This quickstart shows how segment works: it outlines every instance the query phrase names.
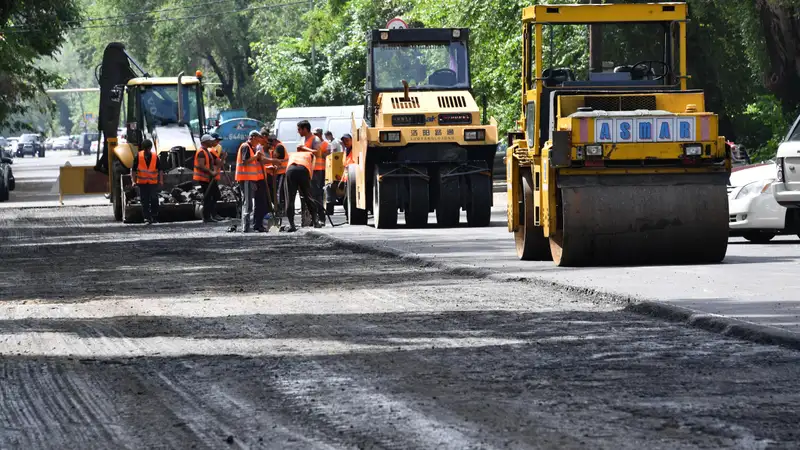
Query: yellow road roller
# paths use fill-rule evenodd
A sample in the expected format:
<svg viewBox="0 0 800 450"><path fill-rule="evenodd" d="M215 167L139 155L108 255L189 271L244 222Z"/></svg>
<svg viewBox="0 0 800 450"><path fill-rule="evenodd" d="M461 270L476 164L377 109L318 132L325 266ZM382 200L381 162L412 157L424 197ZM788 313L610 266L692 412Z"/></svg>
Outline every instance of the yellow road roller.
<svg viewBox="0 0 800 450"><path fill-rule="evenodd" d="M522 112L518 131L510 133L506 160L508 192L508 230L514 233L518 257L524 260L552 260L559 266L713 263L723 260L727 251L728 229L727 180L732 166L724 137L718 135L718 116L706 110L703 92L687 88L686 39L687 4L683 3L634 4L538 5L523 9L522 80ZM567 39L586 43L582 54L555 44Z"/></svg>

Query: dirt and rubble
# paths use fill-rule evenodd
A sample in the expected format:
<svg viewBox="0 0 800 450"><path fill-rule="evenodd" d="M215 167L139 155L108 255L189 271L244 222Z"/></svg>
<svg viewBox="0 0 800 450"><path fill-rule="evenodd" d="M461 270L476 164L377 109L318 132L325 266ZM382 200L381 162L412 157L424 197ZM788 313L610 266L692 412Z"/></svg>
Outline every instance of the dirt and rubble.
<svg viewBox="0 0 800 450"><path fill-rule="evenodd" d="M615 449L736 448L747 449L800 447L800 366L797 352L733 340L673 323L652 320L588 298L513 282L501 283L456 276L394 260L345 250L331 243L298 234L226 234L223 226L205 226L196 222L148 226L111 223L109 208L0 210L0 399L0 448L416 448L602 448Z"/></svg>
<svg viewBox="0 0 800 450"><path fill-rule="evenodd" d="M199 185L193 181L188 181L183 183L178 184L170 189L161 190L158 194L159 200L159 204L163 205L168 204L201 203L205 193ZM219 186L220 194L220 202L233 203L237 203L237 198L241 198L240 187L223 184ZM137 205L141 203L138 192L133 186L126 190L126 196L129 205Z"/></svg>

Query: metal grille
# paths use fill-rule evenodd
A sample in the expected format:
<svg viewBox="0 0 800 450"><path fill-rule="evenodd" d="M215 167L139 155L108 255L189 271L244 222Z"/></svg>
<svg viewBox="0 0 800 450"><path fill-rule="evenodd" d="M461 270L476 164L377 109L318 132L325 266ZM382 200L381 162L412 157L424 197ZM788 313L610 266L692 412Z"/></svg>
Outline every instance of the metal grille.
<svg viewBox="0 0 800 450"><path fill-rule="evenodd" d="M462 96L438 96L438 104L440 108L466 108L466 99Z"/></svg>
<svg viewBox="0 0 800 450"><path fill-rule="evenodd" d="M391 101L393 108L398 109L414 109L420 107L419 101L417 97L409 97L409 101L405 101L401 98L393 97L392 96Z"/></svg>
<svg viewBox="0 0 800 450"><path fill-rule="evenodd" d="M653 110L656 110L656 100L655 96L647 95L645 96L603 96L593 97L589 96L585 97L585 106L590 107L594 110L613 111Z"/></svg>

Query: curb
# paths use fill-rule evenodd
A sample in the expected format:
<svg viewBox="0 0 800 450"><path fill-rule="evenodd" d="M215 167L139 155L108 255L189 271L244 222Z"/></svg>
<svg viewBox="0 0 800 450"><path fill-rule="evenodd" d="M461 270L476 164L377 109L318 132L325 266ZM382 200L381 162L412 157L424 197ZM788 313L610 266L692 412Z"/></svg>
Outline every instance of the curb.
<svg viewBox="0 0 800 450"><path fill-rule="evenodd" d="M424 267L436 269L448 274L502 282L515 282L528 283L542 288L558 290L573 294L589 296L594 303L616 303L624 306L623 310L669 321L683 323L692 327L734 338L767 345L775 345L800 351L800 334L774 327L754 323L699 311L658 301L647 300L556 282L535 277L523 277L499 274L485 269L446 263L393 248L361 243L314 230L308 230L304 234L312 238L326 241L339 248L353 251L357 251L394 259Z"/></svg>

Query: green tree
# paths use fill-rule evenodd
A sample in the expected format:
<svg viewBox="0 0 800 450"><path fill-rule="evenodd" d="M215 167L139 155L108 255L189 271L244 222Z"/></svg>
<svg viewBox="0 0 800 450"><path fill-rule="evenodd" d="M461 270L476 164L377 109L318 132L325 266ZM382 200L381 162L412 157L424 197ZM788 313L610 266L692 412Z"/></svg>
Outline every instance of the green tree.
<svg viewBox="0 0 800 450"><path fill-rule="evenodd" d="M58 85L61 81L57 74L44 70L36 64L42 58L52 57L64 40L66 31L75 25L80 16L77 0L4 0L0 5L0 127L8 127L12 129L30 128L30 124L23 117L37 102L37 95L44 91L45 87ZM47 108L52 108L52 103L48 102Z"/></svg>

